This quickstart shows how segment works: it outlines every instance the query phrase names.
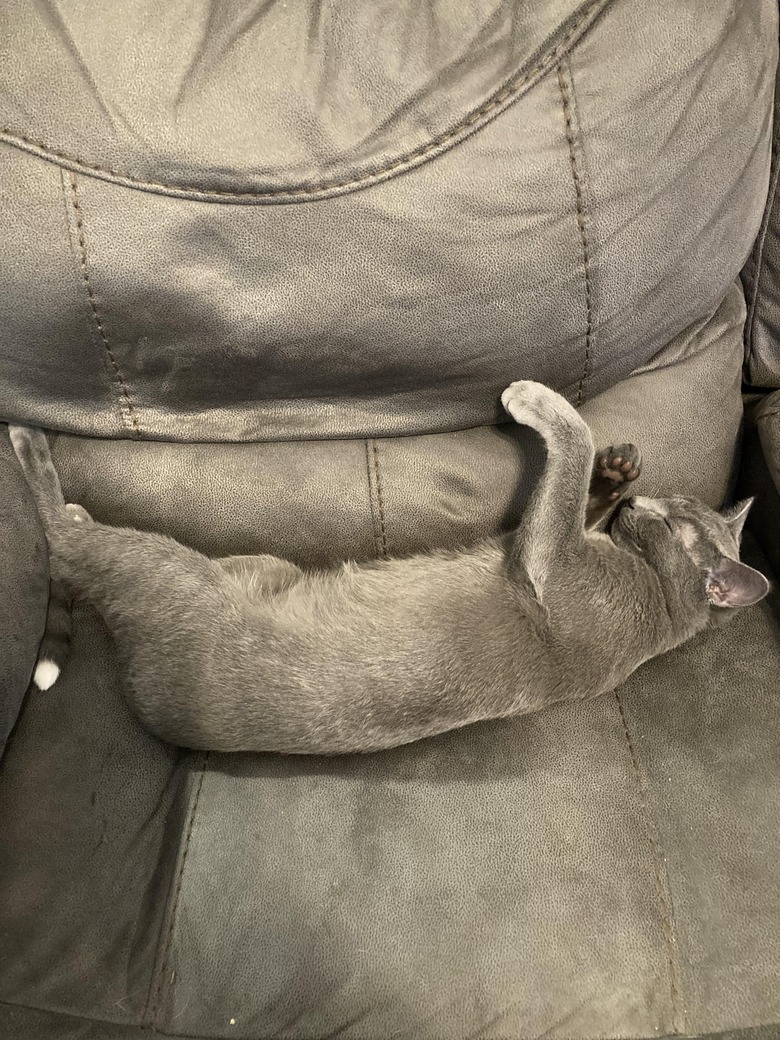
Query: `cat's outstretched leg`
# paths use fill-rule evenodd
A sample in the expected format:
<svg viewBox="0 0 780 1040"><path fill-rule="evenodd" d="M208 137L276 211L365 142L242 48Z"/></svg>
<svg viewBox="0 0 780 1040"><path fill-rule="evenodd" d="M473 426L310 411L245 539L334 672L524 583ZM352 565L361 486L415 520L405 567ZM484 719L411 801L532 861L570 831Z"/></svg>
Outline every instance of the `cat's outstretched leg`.
<svg viewBox="0 0 780 1040"><path fill-rule="evenodd" d="M502 404L517 423L530 426L543 438L547 452L546 466L531 496L513 540L510 560L518 569L518 578L525 572L533 584L537 597L541 598L545 582L555 568L575 556L584 541L586 513L594 454L594 448L590 429L579 414L563 397L544 385L533 381L516 381L502 393Z"/></svg>
<svg viewBox="0 0 780 1040"><path fill-rule="evenodd" d="M634 445L629 443L610 447L597 452L593 465L586 512L586 527L590 529L595 527L611 513L627 492L631 483L641 474L641 458L639 450Z"/></svg>

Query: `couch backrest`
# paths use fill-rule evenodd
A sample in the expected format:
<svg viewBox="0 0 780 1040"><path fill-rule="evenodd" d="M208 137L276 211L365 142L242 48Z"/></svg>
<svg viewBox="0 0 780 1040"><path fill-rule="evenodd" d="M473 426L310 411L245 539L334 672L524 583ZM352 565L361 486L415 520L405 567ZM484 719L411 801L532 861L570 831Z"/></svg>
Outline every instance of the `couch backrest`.
<svg viewBox="0 0 780 1040"><path fill-rule="evenodd" d="M614 0L500 3L367 5L359 1L273 5L131 2L94 9L67 0L53 8L18 3L0 15L0 147L3 292L0 296L0 414L82 434L186 440L277 440L427 433L493 424L499 417L498 393L517 376L543 379L580 404L644 365L663 365L668 342L716 309L745 261L759 227L767 190L777 41L776 2Z"/></svg>

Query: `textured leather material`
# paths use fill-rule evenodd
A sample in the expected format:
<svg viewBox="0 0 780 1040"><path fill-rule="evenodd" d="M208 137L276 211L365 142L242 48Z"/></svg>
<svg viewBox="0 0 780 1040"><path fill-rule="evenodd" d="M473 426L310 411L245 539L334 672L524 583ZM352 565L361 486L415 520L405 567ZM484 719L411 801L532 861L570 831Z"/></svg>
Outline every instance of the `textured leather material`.
<svg viewBox="0 0 780 1040"><path fill-rule="evenodd" d="M55 10L31 8L18 1L6 7L0 53L0 128L9 142L91 175L172 192L257 202L316 197L334 190L350 190L397 173L452 147L515 101L564 56L610 0L559 0L541 5L525 0L506 8L492 0L477 0L467 11L452 0L434 0L423 11L411 0L380 7L356 1L284 5L228 0L219 4L170 2L162 9L146 0L128 0L120 18L110 19L110 35L93 11L76 3L60 3Z"/></svg>
<svg viewBox="0 0 780 1040"><path fill-rule="evenodd" d="M625 0L608 6L552 68L494 118L435 158L356 192L299 205L239 206L141 191L66 168L8 143L0 145L3 232L0 243L8 290L0 297L0 415L88 435L196 441L280 440L424 434L494 424L502 386L518 376L543 380L580 404L656 358L670 340L713 312L744 263L760 224L768 185L772 90L777 57L777 12L775 2L650 5ZM118 42L96 22L82 40L75 4L58 6L58 61L82 80L70 118L54 111L68 93L47 89L40 109L62 134L87 123L76 103L87 90L98 104L100 74ZM573 11L566 4L532 5L540 31L528 37L553 42ZM14 58L14 84L5 94L37 112L38 81L28 60L21 71ZM12 37L29 38L39 9L26 5L17 9ZM162 126L150 118L142 127L143 154L158 155ZM290 67L280 47L265 74L287 75ZM385 64L396 60L398 40L388 30ZM225 116L224 138L235 140L235 123ZM133 137L115 112L116 136ZM532 6L519 5L518 35ZM236 102L228 93L221 100L227 114ZM228 166L234 153L211 152Z"/></svg>
<svg viewBox="0 0 780 1040"><path fill-rule="evenodd" d="M32 674L39 643L44 629L48 596L48 557L45 538L34 503L17 464L5 427L0 427L0 756L17 717Z"/></svg>
<svg viewBox="0 0 780 1040"><path fill-rule="evenodd" d="M267 551L312 567L351 558L364 559L465 544L514 525L542 462L541 450L532 433L511 423L445 434L368 440L209 445L97 440L54 434L51 447L68 497L105 522L167 532L212 556ZM717 507L725 499L732 479L742 413L740 389L744 304L740 287L735 285L711 320L693 327L669 345L652 368L639 373L587 403L582 410L599 446L631 440L641 446L645 462L637 491L692 494ZM717 409L703 387L718 386Z"/></svg>
<svg viewBox="0 0 780 1040"><path fill-rule="evenodd" d="M103 625L94 614L78 607L74 617L74 652L60 680L46 693L31 689L0 770L0 799L3 834L0 850L2 968L0 972L0 1000L116 1020L139 1020L148 1002L158 943L188 810L189 757L147 735L122 702L113 649Z"/></svg>
<svg viewBox="0 0 780 1040"><path fill-rule="evenodd" d="M780 387L780 195L778 191L780 134L780 109L778 105L780 86L779 81L775 91L775 114L768 197L765 211L755 244L742 274L748 302L748 315L745 334L747 355L746 375L748 379L755 387Z"/></svg>
<svg viewBox="0 0 780 1040"><path fill-rule="evenodd" d="M6 1040L61 1040L64 1035L70 1040L148 1040L149 1032L144 1027L84 1019L15 1005L4 1005L0 1002L0 1027L6 1031L2 1034ZM697 1035L689 1034L686 1040L777 1040L779 1028L773 1024L761 1027ZM179 1040L200 1040L199 1035L185 1034L177 1029L176 1036ZM671 1036L661 1038L656 1033L651 1040L674 1040Z"/></svg>
<svg viewBox="0 0 780 1040"><path fill-rule="evenodd" d="M767 396L756 410L754 420L759 432L762 447L776 488L780 491L780 392Z"/></svg>
<svg viewBox="0 0 780 1040"><path fill-rule="evenodd" d="M745 449L739 491L742 496L755 496L755 502L751 510L750 525L776 573L780 573L780 391L764 398L747 410L746 421Z"/></svg>

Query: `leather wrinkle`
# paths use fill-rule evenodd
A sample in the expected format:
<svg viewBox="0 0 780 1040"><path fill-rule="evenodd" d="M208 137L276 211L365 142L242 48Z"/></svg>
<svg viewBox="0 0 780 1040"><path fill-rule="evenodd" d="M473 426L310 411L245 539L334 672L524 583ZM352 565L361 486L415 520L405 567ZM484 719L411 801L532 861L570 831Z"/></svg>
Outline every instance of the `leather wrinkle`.
<svg viewBox="0 0 780 1040"><path fill-rule="evenodd" d="M147 1017L154 1029L160 1013L165 981L168 974L173 944L173 939L183 879L199 802L211 752L206 752L202 757L200 765L200 774L193 799L183 845L179 867L173 888L167 925L163 927L158 950L157 980L155 985L153 976L150 986L149 998L147 1004Z"/></svg>
<svg viewBox="0 0 780 1040"><path fill-rule="evenodd" d="M110 345L104 323L98 308L90 278L83 215L78 197L77 178L74 173L70 173L69 180L80 253L80 265L88 303L99 336L114 373L114 380L120 395L119 405L123 423L137 439L141 437L141 431L128 389L115 354Z"/></svg>
<svg viewBox="0 0 780 1040"><path fill-rule="evenodd" d="M608 4L610 0L592 0L569 27L556 46L544 54L533 68L501 89L452 128L425 145L415 149L398 159L352 178L296 188L279 188L260 192L238 191L148 181L109 167L102 167L54 148L41 141L16 133L9 127L0 127L0 139L10 144L31 149L49 161L61 160L77 167L87 175L91 173L121 180L150 191L157 189L174 192L178 195L211 196L240 199L305 198L336 190L355 188L412 165L444 149L461 134L484 120L488 120L499 108L515 100L523 88L538 76L545 73L561 60L570 44L583 24Z"/></svg>
<svg viewBox="0 0 780 1040"><path fill-rule="evenodd" d="M586 322L585 339L585 355L583 372L578 385L576 401L576 406L580 407L584 400L585 385L590 376L592 361L593 318L592 313L592 285L590 267L590 255L581 177L578 165L575 130L572 117L572 108L575 101L573 76L570 65L566 66L571 88L567 87L562 64L557 66L557 80L562 102L564 120L575 195L576 212L582 251L584 273Z"/></svg>
<svg viewBox="0 0 780 1040"><path fill-rule="evenodd" d="M653 822L645 788L642 780L637 753L619 690L615 690L614 695L620 716L639 797L639 802L644 815L644 823L647 834L661 915L665 949L668 969L670 1003L674 1033L682 1036L685 1032L685 1018L682 1008L679 979L680 975L675 954L677 944L670 901L667 896L661 874L660 863L664 858L662 848L653 833Z"/></svg>

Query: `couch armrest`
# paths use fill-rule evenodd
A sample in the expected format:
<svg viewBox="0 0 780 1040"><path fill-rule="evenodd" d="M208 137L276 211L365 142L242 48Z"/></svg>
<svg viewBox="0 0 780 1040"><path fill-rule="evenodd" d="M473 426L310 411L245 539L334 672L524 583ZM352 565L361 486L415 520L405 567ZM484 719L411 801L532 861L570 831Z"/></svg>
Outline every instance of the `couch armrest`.
<svg viewBox="0 0 780 1040"><path fill-rule="evenodd" d="M756 499L749 522L749 526L758 539L776 574L780 577L780 391L776 391L746 409L742 470L739 486L739 496L753 495Z"/></svg>
<svg viewBox="0 0 780 1040"><path fill-rule="evenodd" d="M39 644L44 630L48 596L48 556L45 538L34 502L13 452L5 425L0 425L0 755L17 718L26 690L29 685Z"/></svg>

